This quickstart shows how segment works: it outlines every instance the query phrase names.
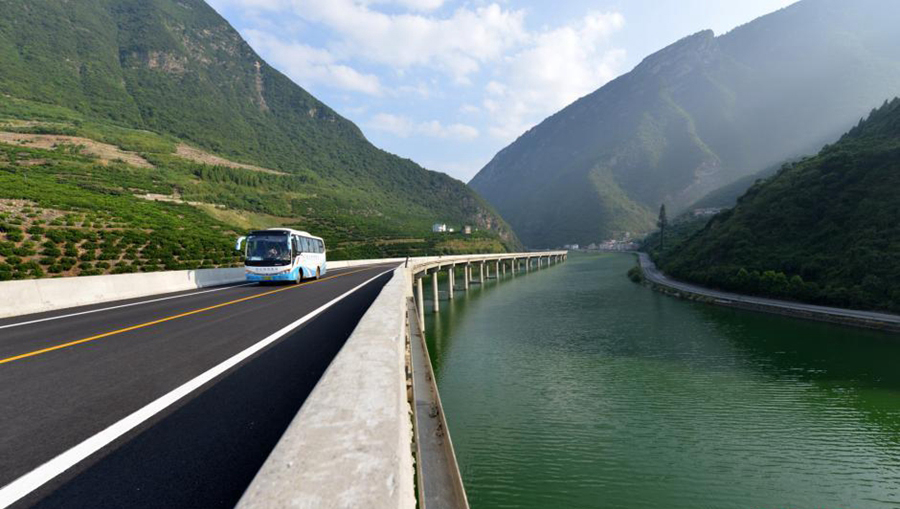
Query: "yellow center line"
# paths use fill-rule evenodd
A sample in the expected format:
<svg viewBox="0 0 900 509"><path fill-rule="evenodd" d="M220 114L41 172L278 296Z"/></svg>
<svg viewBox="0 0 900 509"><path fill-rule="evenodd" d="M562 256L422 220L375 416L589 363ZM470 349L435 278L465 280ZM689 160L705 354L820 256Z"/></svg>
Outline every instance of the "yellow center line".
<svg viewBox="0 0 900 509"><path fill-rule="evenodd" d="M18 355L0 360L0 365L14 361L70 347L115 335L155 325L204 312L247 301L316 283L361 272L370 269L360 269L311 281L234 300L199 309L140 324L53 346Z"/></svg>

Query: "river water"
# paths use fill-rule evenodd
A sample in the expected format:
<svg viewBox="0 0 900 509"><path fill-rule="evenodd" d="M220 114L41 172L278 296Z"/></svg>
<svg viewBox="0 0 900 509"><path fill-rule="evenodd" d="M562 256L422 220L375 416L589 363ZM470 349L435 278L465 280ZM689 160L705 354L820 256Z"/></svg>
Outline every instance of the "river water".
<svg viewBox="0 0 900 509"><path fill-rule="evenodd" d="M630 282L624 275L635 259L628 255L574 255L566 263L499 282L489 281L452 301L442 300L440 315L426 314L427 337L438 384L471 505L475 508L900 508L900 336L692 303L667 297Z"/></svg>

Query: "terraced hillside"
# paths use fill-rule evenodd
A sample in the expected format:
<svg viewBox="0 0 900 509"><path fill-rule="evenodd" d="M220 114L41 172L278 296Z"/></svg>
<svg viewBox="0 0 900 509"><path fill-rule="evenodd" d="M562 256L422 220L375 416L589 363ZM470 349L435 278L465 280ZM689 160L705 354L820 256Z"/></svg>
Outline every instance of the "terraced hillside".
<svg viewBox="0 0 900 509"><path fill-rule="evenodd" d="M171 152L132 152L119 146L85 138L86 134L128 147L155 150L176 146L173 141L148 133L115 128L105 138L93 131L111 127L91 124L6 121L0 123L0 163L0 280L233 266L242 261L233 250L234 239L245 230L275 226L309 227L289 214L283 195L302 192L302 181L290 175L213 159L219 165L206 164L207 156L195 149L184 151L192 160ZM332 224L321 222L318 230L325 234L330 259L454 253L469 251L501 251L505 248L496 235L482 231L470 236L424 233L417 236L361 237L353 225L336 221Z"/></svg>
<svg viewBox="0 0 900 509"><path fill-rule="evenodd" d="M43 209L50 195L117 197L113 218L134 228L155 229L126 219L140 217L147 204L159 210L182 210L198 228L216 224L227 237L216 241L220 246L231 242L232 231L291 224L324 236L334 258L372 256L408 251L412 254L518 248L517 236L483 199L461 182L371 146L357 127L266 64L225 20L201 0L85 0L71 3L52 0L4 1L0 18L0 144L8 158L0 167L8 185L0 188L0 198L30 200ZM434 222L474 226L479 234L471 236L433 236L429 230ZM88 204L59 208L59 213L83 214ZM40 181L41 197L29 192L33 181Z"/></svg>

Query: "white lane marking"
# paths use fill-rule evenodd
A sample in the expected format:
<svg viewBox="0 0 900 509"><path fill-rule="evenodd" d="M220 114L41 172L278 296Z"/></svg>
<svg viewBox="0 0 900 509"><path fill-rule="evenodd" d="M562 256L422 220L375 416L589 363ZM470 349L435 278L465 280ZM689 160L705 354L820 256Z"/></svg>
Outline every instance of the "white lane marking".
<svg viewBox="0 0 900 509"><path fill-rule="evenodd" d="M0 329L10 328L66 318L118 309L168 300L193 296L246 286L257 284L255 281L241 284L224 286L213 289L186 294L172 296L119 305L92 310L38 319L0 326ZM335 269L334 272L341 272L343 269Z"/></svg>
<svg viewBox="0 0 900 509"><path fill-rule="evenodd" d="M5 509L55 477L69 469L179 400L271 344L366 285L395 269L391 268L369 279L253 345L217 365L143 407L10 483L0 490L0 509Z"/></svg>

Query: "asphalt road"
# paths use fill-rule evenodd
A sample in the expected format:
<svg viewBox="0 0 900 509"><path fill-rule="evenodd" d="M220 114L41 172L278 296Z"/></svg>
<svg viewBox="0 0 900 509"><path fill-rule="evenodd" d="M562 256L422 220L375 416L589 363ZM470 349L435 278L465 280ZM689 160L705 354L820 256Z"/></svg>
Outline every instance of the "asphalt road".
<svg viewBox="0 0 900 509"><path fill-rule="evenodd" d="M646 278L656 283L686 292L721 300L744 303L756 306L797 311L807 315L820 315L824 317L835 317L889 324L900 325L900 316L886 313L838 308L765 298L748 296L715 290L671 279L660 272L646 253L638 253L643 271Z"/></svg>
<svg viewBox="0 0 900 509"><path fill-rule="evenodd" d="M0 320L0 507L126 507L233 507L337 352L389 278L388 265L331 271L324 279L297 286L241 285L161 296ZM44 483L40 477L105 437L112 440ZM148 410L167 398L173 401L154 413ZM331 306L310 319L310 313L331 302ZM140 422L131 428L121 428L128 422Z"/></svg>

